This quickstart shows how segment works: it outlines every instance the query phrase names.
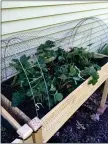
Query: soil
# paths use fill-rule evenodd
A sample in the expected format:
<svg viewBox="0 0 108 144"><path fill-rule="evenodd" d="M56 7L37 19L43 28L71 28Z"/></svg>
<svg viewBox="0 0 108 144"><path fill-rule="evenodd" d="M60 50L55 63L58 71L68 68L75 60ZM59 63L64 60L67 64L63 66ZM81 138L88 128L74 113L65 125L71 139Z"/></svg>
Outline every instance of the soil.
<svg viewBox="0 0 108 144"><path fill-rule="evenodd" d="M102 95L98 90L97 93L93 94L92 97L95 100L97 100L98 97L97 105L93 104L95 103L90 100L90 99L74 114L64 125L49 141L49 143L108 143L108 108L105 110L104 114L100 116L100 120L98 121L93 121L90 116L96 113L96 109L97 109L99 105L99 101ZM89 104L91 105L88 105Z"/></svg>
<svg viewBox="0 0 108 144"><path fill-rule="evenodd" d="M14 129L13 130L13 126L12 128L11 126L2 116L1 119L1 143L10 143L16 139L17 137L18 139L18 136Z"/></svg>

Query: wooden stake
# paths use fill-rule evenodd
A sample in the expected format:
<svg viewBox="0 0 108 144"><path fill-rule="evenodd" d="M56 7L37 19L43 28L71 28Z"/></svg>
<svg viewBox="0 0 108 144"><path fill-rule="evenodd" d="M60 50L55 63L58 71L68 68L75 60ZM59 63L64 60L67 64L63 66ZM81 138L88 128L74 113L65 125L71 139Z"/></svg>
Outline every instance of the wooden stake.
<svg viewBox="0 0 108 144"><path fill-rule="evenodd" d="M15 130L17 130L18 135L23 139L24 143L25 143L28 142L26 143L31 142L32 143L33 142L32 135L33 130L26 124L22 126L6 111L2 106L1 108L1 113L4 118L5 119L10 123Z"/></svg>
<svg viewBox="0 0 108 144"><path fill-rule="evenodd" d="M30 137L24 140L23 139L23 143L33 143L33 137L31 135Z"/></svg>
<svg viewBox="0 0 108 144"><path fill-rule="evenodd" d="M24 142L20 139L16 139L11 143L22 143Z"/></svg>
<svg viewBox="0 0 108 144"><path fill-rule="evenodd" d="M17 107L13 107L11 106L11 102L3 95L1 93L1 104L11 115L15 118L24 120L25 123L28 123L31 119L24 113L18 108Z"/></svg>
<svg viewBox="0 0 108 144"><path fill-rule="evenodd" d="M42 126L38 131L33 133L32 135L33 139L33 142L36 143L42 144L43 143L42 134Z"/></svg>
<svg viewBox="0 0 108 144"><path fill-rule="evenodd" d="M32 135L34 144L35 143L43 143L42 134L42 124L39 118L37 117L35 117L35 118L31 120L28 124L33 130L34 132Z"/></svg>
<svg viewBox="0 0 108 144"><path fill-rule="evenodd" d="M102 97L100 105L101 108L104 108L107 98L108 94L108 78L105 82L105 84Z"/></svg>
<svg viewBox="0 0 108 144"><path fill-rule="evenodd" d="M8 112L2 107L1 108L1 112L3 113L1 113L4 119L5 119L12 125L15 130L19 129L21 126Z"/></svg>
<svg viewBox="0 0 108 144"><path fill-rule="evenodd" d="M27 141L28 140L29 142L31 139L30 138L33 131L27 124L25 124L21 127L19 127L21 128L17 130L18 135L25 141L26 140ZM30 141L32 142L34 141ZM30 139L30 140L29 140L29 139Z"/></svg>

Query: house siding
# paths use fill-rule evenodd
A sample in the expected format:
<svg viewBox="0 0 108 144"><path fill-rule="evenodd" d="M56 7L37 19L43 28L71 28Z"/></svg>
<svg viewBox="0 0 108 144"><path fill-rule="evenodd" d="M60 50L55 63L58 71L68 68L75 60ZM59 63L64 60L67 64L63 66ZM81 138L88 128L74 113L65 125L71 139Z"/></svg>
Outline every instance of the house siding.
<svg viewBox="0 0 108 144"><path fill-rule="evenodd" d="M2 39L4 39L16 36L23 38L23 41L20 45L20 47L16 45L8 49L7 48L6 56L5 60L6 58L5 65L3 60L2 65L2 79L5 79L6 75L5 72L6 70L9 77L11 75L16 71L9 67L9 63L14 56L16 55L13 55L18 53L19 58L26 50L26 54L30 54L34 52L35 51L32 47L36 47L37 46L42 42L41 37L43 37L46 39L49 37L57 39L65 35L66 31L71 30L69 29L74 29L76 24L83 18L92 17L97 17L95 18L100 19L106 24L106 28L108 25L108 2L106 1L73 1L75 2L67 1L69 2L63 1L54 1L50 2L46 1L41 2L19 1L21 2L13 1L2 1ZM101 27L98 27L95 22L96 28L93 32L93 36L92 37L94 45L94 51L99 46L100 42L99 36L101 36L102 41L107 41L108 39L107 34L105 37L105 33L106 29L102 31ZM74 44L80 45L82 36L82 34L77 36L75 41ZM87 21L79 31L79 33L83 33L87 31L87 27L84 25L87 25ZM4 54L4 46L3 45L2 50ZM39 37L38 40L33 40L37 38L35 37ZM67 43L68 45L68 41L67 39ZM65 44L66 46L66 42L65 40ZM30 49L31 44L32 46ZM25 45L27 44L28 46Z"/></svg>

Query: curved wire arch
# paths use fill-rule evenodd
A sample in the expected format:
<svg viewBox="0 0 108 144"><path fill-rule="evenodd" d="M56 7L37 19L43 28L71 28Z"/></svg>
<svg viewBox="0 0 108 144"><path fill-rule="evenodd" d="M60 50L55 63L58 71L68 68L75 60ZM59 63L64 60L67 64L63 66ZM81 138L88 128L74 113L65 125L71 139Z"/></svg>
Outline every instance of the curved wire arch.
<svg viewBox="0 0 108 144"><path fill-rule="evenodd" d="M23 66L19 58L18 60L22 68L28 82L31 93L34 101L36 111L36 115L38 116L38 112L37 112L39 109L38 103L36 104L35 98L33 93L32 86L31 85L28 77L26 71ZM35 56L37 55L33 55L33 56L36 60L40 70L41 75L44 81L45 86L47 95L48 96L48 100L49 110L51 106L50 103L50 98L47 84L45 78L43 71L37 57ZM13 40L20 40L18 41L23 42L23 40L22 39L17 37L12 37L14 38L9 39L7 45L7 49L9 47L9 43ZM15 56L18 57L17 53L14 53ZM39 103L41 106L43 105ZM16 42L15 44L17 44Z"/></svg>
<svg viewBox="0 0 108 144"><path fill-rule="evenodd" d="M29 86L33 99L35 108L36 114L38 117L38 112L36 107L36 103L35 99L32 88L28 77L26 71L23 66L19 58L18 60L22 68L28 82ZM7 47L9 47L9 43L14 39L16 39L22 41L24 41L22 39L15 37L17 38L13 37L15 38L12 38L9 40L8 41ZM16 52L15 54L16 58L18 56Z"/></svg>
<svg viewBox="0 0 108 144"><path fill-rule="evenodd" d="M88 20L92 20L99 23L99 24L105 33L106 37L108 37L107 34L108 32L105 31L103 27L100 23L100 21L104 23L103 24L107 27L108 30L108 27L103 21L98 18L94 17L87 17L89 18L85 18L82 20L76 25L74 30L72 32L71 30L71 35L72 37L72 33L75 32L72 39L72 45L73 43L78 30L82 24ZM100 37L101 41L102 43L102 39ZM70 37L70 39L71 39L71 38ZM69 41L70 43L70 40ZM69 46L69 43L68 44Z"/></svg>
<svg viewBox="0 0 108 144"><path fill-rule="evenodd" d="M1 53L3 53L4 54L2 58L4 63L5 75L6 80L7 79L7 75L6 66L6 58L5 60L6 56L6 50L7 44L7 40L1 40L1 44L2 42L1 46L2 46L4 42L4 53L2 47L1 49ZM1 59L1 61L2 61L2 60Z"/></svg>

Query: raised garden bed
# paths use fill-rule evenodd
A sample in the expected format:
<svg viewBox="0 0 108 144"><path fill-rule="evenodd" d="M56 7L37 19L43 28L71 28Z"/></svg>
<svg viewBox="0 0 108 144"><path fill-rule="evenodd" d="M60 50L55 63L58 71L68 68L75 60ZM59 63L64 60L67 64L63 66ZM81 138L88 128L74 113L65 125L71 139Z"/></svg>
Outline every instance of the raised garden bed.
<svg viewBox="0 0 108 144"><path fill-rule="evenodd" d="M69 52L65 52L60 49L56 51L50 50L50 53L44 49L49 48L53 48L54 43L50 41L50 45L48 47L44 44L39 46L41 52L39 55L36 67L35 66L33 68L28 61L28 57L24 56L20 58L20 61L14 60L15 64L12 65L18 70L19 74L15 77L3 83L2 84L2 93L10 100L12 100L12 105L17 106L18 104L19 109L23 111L30 119L32 119L37 116L36 109L38 107L37 103L41 103L40 107L39 105L38 116L42 122L42 135L43 142L47 142L77 110L95 91L102 83L108 79L108 58L107 56L90 53L87 52L82 49L77 48ZM36 102L34 106L34 99L32 100L29 98L33 96L28 83L27 78L31 78L29 76L30 72L32 79L34 73L33 69L35 67L34 71L42 73L40 77L44 75L48 89L44 88L43 83L43 78L39 85L39 91L35 91L34 94L38 93L38 95L43 94L41 98L35 98ZM24 70L25 68L29 73L24 82L21 88L21 79L24 80L25 75ZM6 87L6 85L13 85L13 83L16 84L14 87ZM56 82L52 84L53 79L51 78L55 78ZM25 88L23 93L21 93L20 89ZM35 77L36 79L35 85L37 81L37 76L39 77L39 73ZM69 79L66 78L70 76L70 82L66 83ZM17 94L14 90L15 87L18 92ZM39 64L42 67L39 70ZM28 92L24 95L25 90ZM97 63L101 66L101 70ZM29 80L30 84L33 82ZM24 69L21 68L22 64ZM24 97L28 94L28 97ZM48 97L49 93L51 95ZM66 70L67 68L67 72L65 72ZM97 74L97 70L99 70L98 72ZM3 89L4 87L5 85L5 89ZM102 58L95 58L100 57ZM87 77L92 76L89 78ZM17 82L18 84L14 83ZM106 98L106 92L105 95ZM47 43L48 45L48 40Z"/></svg>

